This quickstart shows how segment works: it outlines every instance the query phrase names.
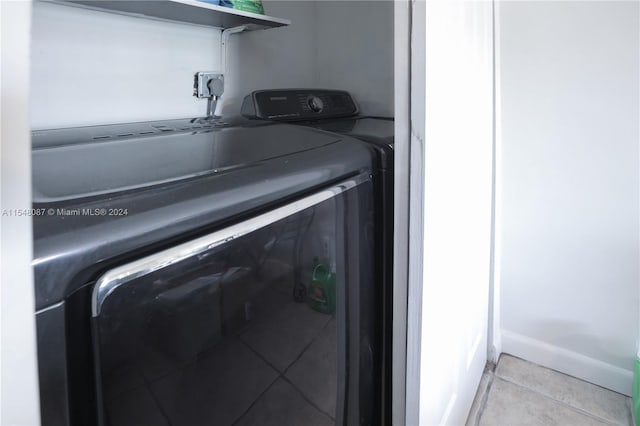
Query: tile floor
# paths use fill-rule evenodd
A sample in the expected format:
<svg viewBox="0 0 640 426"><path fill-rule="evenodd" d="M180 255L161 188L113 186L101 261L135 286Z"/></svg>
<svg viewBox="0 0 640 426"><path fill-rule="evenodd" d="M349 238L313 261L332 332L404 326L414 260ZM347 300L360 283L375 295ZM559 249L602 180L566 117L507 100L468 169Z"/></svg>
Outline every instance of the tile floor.
<svg viewBox="0 0 640 426"><path fill-rule="evenodd" d="M482 378L466 426L531 425L609 425L632 426L631 399L625 396L575 378L503 353L496 367L488 366Z"/></svg>
<svg viewBox="0 0 640 426"><path fill-rule="evenodd" d="M194 360L167 372L163 366L176 364L163 359L154 351L154 359L147 358L139 370L131 368L121 374L124 379L112 388L114 395L106 402L110 426L179 426L183 425L286 426L329 426L335 424L337 378L337 342L335 317L312 310L306 303L297 303L292 300L291 295L270 287L259 295L263 306L256 307L254 320L237 333L224 336L215 346L202 353Z"/></svg>

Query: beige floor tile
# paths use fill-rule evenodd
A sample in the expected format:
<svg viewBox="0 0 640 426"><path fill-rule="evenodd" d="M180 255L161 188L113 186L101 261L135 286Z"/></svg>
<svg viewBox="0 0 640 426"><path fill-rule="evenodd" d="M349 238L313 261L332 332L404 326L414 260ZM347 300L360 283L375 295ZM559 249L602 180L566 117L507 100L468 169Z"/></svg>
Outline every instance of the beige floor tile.
<svg viewBox="0 0 640 426"><path fill-rule="evenodd" d="M544 426L548 425L577 426L605 425L608 424L581 413L561 403L531 391L520 386L495 377L490 389L488 400L480 419L479 425L503 426Z"/></svg>
<svg viewBox="0 0 640 426"><path fill-rule="evenodd" d="M628 426L631 421L626 396L617 393L521 359L509 355L503 354L500 359L495 374L504 379L521 385L527 388L586 412L614 424Z"/></svg>

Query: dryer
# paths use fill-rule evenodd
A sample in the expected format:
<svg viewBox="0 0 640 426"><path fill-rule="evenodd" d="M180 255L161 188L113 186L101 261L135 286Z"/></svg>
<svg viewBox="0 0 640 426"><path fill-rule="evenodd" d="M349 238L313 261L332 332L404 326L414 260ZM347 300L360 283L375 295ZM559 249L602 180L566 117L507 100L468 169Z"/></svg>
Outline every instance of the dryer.
<svg viewBox="0 0 640 426"><path fill-rule="evenodd" d="M374 150L351 138L287 124L210 122L195 119L37 131L33 133L33 205L42 214L34 218L34 253L42 425L270 425L379 424L382 420L382 287L376 269L378 248L372 177L376 159Z"/></svg>

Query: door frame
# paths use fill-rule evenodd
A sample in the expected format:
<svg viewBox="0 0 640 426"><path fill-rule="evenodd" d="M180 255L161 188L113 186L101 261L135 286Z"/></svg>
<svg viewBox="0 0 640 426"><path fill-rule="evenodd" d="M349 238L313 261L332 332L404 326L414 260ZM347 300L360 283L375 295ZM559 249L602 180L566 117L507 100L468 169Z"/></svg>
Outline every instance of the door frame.
<svg viewBox="0 0 640 426"><path fill-rule="evenodd" d="M419 375L414 373L419 359L419 329L418 340L407 340L408 324L419 324L419 316L416 322L414 310L416 304L412 305L411 317L415 321L408 321L409 316L409 256L410 252L409 243L410 217L420 219L421 212L413 212L410 208L411 191L410 184L410 164L412 143L411 138L411 100L412 73L412 33L411 29L413 2L406 0L394 0L394 115L395 119L394 140L394 190L393 293L392 384L391 418L393 426L408 424L407 412L418 412L417 398L419 387ZM410 361L406 358L411 354L415 354ZM416 299L412 293L413 300L421 300L421 296ZM416 332L412 326L412 335ZM407 394L415 396L407 398Z"/></svg>
<svg viewBox="0 0 640 426"><path fill-rule="evenodd" d="M394 425L418 425L420 421L420 411L423 285L424 221L425 133L426 39L426 11L429 4L436 4L440 0L395 0L394 17L394 109L395 120L394 173L395 184L394 217L394 276L392 417ZM496 196L496 110L500 107L496 103L496 86L500 85L495 74L499 60L496 43L498 21L496 17L498 0L484 0L491 5L493 89L492 142L491 223L489 271L487 342L487 360L495 362L501 351L499 336L499 300L493 297L500 288L494 287L494 271L499 251L495 244L496 222L495 200Z"/></svg>

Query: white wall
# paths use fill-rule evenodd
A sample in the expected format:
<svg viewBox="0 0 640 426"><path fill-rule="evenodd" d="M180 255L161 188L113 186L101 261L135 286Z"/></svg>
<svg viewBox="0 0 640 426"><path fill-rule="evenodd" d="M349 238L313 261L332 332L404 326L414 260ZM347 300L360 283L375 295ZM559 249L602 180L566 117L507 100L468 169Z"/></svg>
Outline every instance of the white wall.
<svg viewBox="0 0 640 426"><path fill-rule="evenodd" d="M13 2L0 2L1 54L1 114L0 211L0 388L0 425L37 425L40 421L37 378L33 282L33 275L31 267L32 251L32 235L31 216L16 216L19 211L31 208L31 191L28 78L29 72L29 34L31 22L31 2Z"/></svg>
<svg viewBox="0 0 640 426"><path fill-rule="evenodd" d="M498 268L501 305L499 313L503 351L525 358L629 395L638 333L640 266L639 211L640 25L640 2L573 2L501 2L500 7L501 124L499 141Z"/></svg>
<svg viewBox="0 0 640 426"><path fill-rule="evenodd" d="M224 114L238 115L244 96L257 89L316 87L316 46L317 34L316 1L264 1L265 14L291 19L292 24L286 27L233 35L230 44L228 64L229 64L229 77L224 96L225 100Z"/></svg>
<svg viewBox="0 0 640 426"><path fill-rule="evenodd" d="M410 216L408 336L407 343L407 425L464 424L487 359L487 330L488 326L493 155L493 8L492 1L418 1L413 10L412 31L411 136Z"/></svg>
<svg viewBox="0 0 640 426"><path fill-rule="evenodd" d="M219 50L220 30L201 26L156 21L36 1L33 5L31 95L31 122L34 129L203 116L206 111L206 101L192 97L193 75L196 71L218 70L220 57Z"/></svg>
<svg viewBox="0 0 640 426"><path fill-rule="evenodd" d="M232 115L237 114L244 96L254 90L278 88L312 88L343 89L352 93L363 114L393 116L393 4L392 0L366 1L282 1L264 0L266 14L292 19L292 25L288 27L233 36L229 63L231 76L235 81L227 87L224 111Z"/></svg>
<svg viewBox="0 0 640 426"><path fill-rule="evenodd" d="M393 1L359 1L324 1L317 4L317 30L316 84L320 87L346 90L352 93L363 113L371 115L394 116L394 94Z"/></svg>
<svg viewBox="0 0 640 426"><path fill-rule="evenodd" d="M220 30L201 26L156 21L43 2L34 2L33 13L31 122L34 129L203 116L206 110L206 102L191 96L194 71L220 70ZM393 1L351 2L289 1L265 0L264 5L266 14L292 19L292 26L233 35L229 45L224 114L238 115L243 96L256 89L314 87L352 90L365 114L393 115Z"/></svg>

